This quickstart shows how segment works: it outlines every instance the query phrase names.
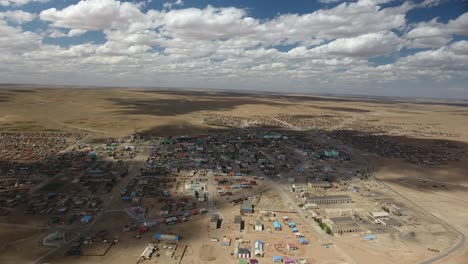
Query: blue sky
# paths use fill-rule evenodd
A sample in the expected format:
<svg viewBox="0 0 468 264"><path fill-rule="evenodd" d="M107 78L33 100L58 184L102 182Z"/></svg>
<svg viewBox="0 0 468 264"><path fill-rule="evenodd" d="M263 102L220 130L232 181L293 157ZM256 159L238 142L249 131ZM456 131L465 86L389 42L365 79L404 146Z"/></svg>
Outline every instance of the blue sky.
<svg viewBox="0 0 468 264"><path fill-rule="evenodd" d="M93 0L0 0L0 83L30 83L84 85L134 86L265 90L270 91L430 97L455 98L468 98L468 0L361 0L351 1L329 0L228 1L186 0L142 1Z"/></svg>

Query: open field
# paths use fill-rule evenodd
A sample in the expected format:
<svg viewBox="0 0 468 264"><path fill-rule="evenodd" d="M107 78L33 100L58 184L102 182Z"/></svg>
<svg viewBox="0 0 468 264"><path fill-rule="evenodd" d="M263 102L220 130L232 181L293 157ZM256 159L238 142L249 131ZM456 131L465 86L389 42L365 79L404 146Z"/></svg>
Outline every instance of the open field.
<svg viewBox="0 0 468 264"><path fill-rule="evenodd" d="M272 263L273 255L306 260L310 263L468 263L468 248L465 238L468 234L468 156L468 102L421 99L343 97L201 91L92 88L6 87L0 91L0 179L1 183L0 240L0 263L240 263L234 254L236 238L240 248L254 250L254 241L263 240L264 255L256 257L260 263ZM66 232L66 237L56 249L42 245L42 239L53 231ZM182 236L179 246L156 239L156 233ZM144 260L141 253L153 242L155 248L150 260ZM309 241L292 250L286 249L288 242L297 244L300 235ZM242 213L243 227L240 231L233 219ZM338 197L338 201L322 203L316 198ZM221 219L214 229L210 220L214 214ZM243 204L250 204L255 212L244 213ZM281 231L273 228L275 219L283 225ZM371 212L387 213L383 218L371 216ZM223 236L232 240L228 246L221 244ZM257 221L263 222L261 230L255 230ZM300 234L288 226L293 221Z"/></svg>
<svg viewBox="0 0 468 264"><path fill-rule="evenodd" d="M356 129L362 132L370 132L383 130L390 134L422 138L440 138L468 142L468 133L463 125L468 117L468 102L463 101L417 100L410 100L387 98L359 98L312 96L236 93L209 91L165 91L134 89L72 89L25 87L21 89L9 89L5 87L0 92L0 129L4 131L68 131L92 133L98 137L121 136L136 132L147 132L170 135L184 133L199 133L207 129L220 128L203 121L218 116L222 119L226 116L239 119L244 124L277 124L279 119L286 128L335 130L340 129Z"/></svg>

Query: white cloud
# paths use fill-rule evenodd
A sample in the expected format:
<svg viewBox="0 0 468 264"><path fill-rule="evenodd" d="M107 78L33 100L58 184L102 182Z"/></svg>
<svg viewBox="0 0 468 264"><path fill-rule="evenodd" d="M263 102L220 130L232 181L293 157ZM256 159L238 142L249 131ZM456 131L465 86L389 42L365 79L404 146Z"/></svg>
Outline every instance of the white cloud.
<svg viewBox="0 0 468 264"><path fill-rule="evenodd" d="M339 2L343 0L318 0L318 2L326 4Z"/></svg>
<svg viewBox="0 0 468 264"><path fill-rule="evenodd" d="M21 28L9 26L5 21L0 20L0 52L10 52L15 54L20 53L30 50L36 49L39 45L41 41L41 37L35 33L29 32L22 32Z"/></svg>
<svg viewBox="0 0 468 264"><path fill-rule="evenodd" d="M176 0L176 2L164 2L163 4L163 8L166 9L172 9L173 6L183 6L184 4L182 0Z"/></svg>
<svg viewBox="0 0 468 264"><path fill-rule="evenodd" d="M58 38L65 37L68 35L66 34L62 31L57 29L50 29L49 31L48 29L47 35L48 37L53 38Z"/></svg>
<svg viewBox="0 0 468 264"><path fill-rule="evenodd" d="M439 5L443 2L445 1L443 0L425 0L418 5L420 7L431 7Z"/></svg>
<svg viewBox="0 0 468 264"><path fill-rule="evenodd" d="M459 41L455 42L450 45L450 49L456 54L463 55L468 55L468 41L464 40Z"/></svg>
<svg viewBox="0 0 468 264"><path fill-rule="evenodd" d="M0 61L7 63L10 67L0 66L0 79L7 75L32 78L34 74L18 74L26 71L57 80L69 80L77 71L81 75L74 82L95 81L107 83L193 86L209 84L223 86L227 83L275 86L282 84L293 86L310 87L314 84L351 83L358 85L367 82L385 82L411 80L422 76L437 79L448 79L466 75L466 40L449 44L454 34L466 35L466 14L444 24L434 20L408 26L404 15L417 4L408 2L388 8L380 7L388 0L361 0L338 4L333 7L305 14L284 14L268 19L259 19L251 17L247 9L228 7L182 8L144 11L142 1L130 2L111 0L83 0L60 10L53 8L41 12L39 17L50 26L40 34L53 38L79 36L89 31L100 31L105 38L105 43L84 43L63 47L41 43L41 35L25 31L5 16L0 17ZM435 48L431 51L422 51L385 65L379 65L369 62L369 58L380 56L397 56L402 46ZM183 2L173 0L170 7L182 6ZM399 32L403 32L404 36L399 38Z"/></svg>
<svg viewBox="0 0 468 264"><path fill-rule="evenodd" d="M81 1L62 10L58 10L55 8L45 10L40 13L40 18L45 21L49 21L53 27L76 29L89 31L122 28L129 28L133 24L145 18L136 5L128 2L122 2L111 0L89 0L87 1Z"/></svg>
<svg viewBox="0 0 468 264"><path fill-rule="evenodd" d="M73 29L69 31L67 35L69 37L74 37L82 35L86 33L88 31L81 29Z"/></svg>
<svg viewBox="0 0 468 264"><path fill-rule="evenodd" d="M12 11L0 12L0 19L5 19L12 22L19 24L26 23L24 22L29 22L35 19L36 15L31 13L25 12L21 10L16 10Z"/></svg>
<svg viewBox="0 0 468 264"><path fill-rule="evenodd" d="M0 6L21 6L27 4L31 2L36 2L45 3L51 1L49 0L0 0Z"/></svg>
<svg viewBox="0 0 468 264"><path fill-rule="evenodd" d="M337 39L325 45L313 49L315 52L347 57L357 57L368 58L387 55L398 50L400 43L398 36L392 32L380 32L376 33L365 34L352 38L345 38Z"/></svg>
<svg viewBox="0 0 468 264"><path fill-rule="evenodd" d="M468 12L456 18L451 20L446 24L439 23L436 18L428 22L423 22L419 23L402 37L406 40L406 46L413 48L439 48L446 45L453 39L453 35L461 35L465 36L468 35Z"/></svg>

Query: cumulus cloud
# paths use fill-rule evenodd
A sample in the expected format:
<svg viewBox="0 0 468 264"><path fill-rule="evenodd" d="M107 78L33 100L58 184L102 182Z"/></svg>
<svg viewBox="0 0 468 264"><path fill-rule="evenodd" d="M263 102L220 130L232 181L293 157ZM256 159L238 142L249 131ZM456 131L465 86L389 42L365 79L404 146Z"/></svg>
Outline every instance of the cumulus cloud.
<svg viewBox="0 0 468 264"><path fill-rule="evenodd" d="M372 57L388 55L393 52L397 51L399 48L400 41L397 35L392 32L380 32L365 34L352 38L343 38L335 40L327 44L314 49L316 52L348 57L353 57L372 58Z"/></svg>
<svg viewBox="0 0 468 264"><path fill-rule="evenodd" d="M0 12L0 19L5 19L14 23L21 24L27 22L29 22L35 19L36 15L31 13L25 12L21 10L16 10L12 11Z"/></svg>
<svg viewBox="0 0 468 264"><path fill-rule="evenodd" d="M133 23L137 23L144 17L137 5L127 2L122 2L111 0L89 0L87 1L81 1L74 5L71 5L61 10L54 8L45 10L40 13L40 18L45 21L51 22L51 26L58 28L65 28L92 31L108 29L125 28L131 27Z"/></svg>
<svg viewBox="0 0 468 264"><path fill-rule="evenodd" d="M291 84L307 86L311 83L356 82L385 82L409 80L426 76L435 79L466 76L466 41L451 42L454 35L466 36L468 15L464 14L445 23L440 23L437 19L408 25L405 13L419 5L410 2L396 3L387 8L381 5L391 0L361 0L341 3L306 14L283 14L267 19L259 19L251 16L248 9L229 7L182 8L183 1L170 1L171 6L159 10L145 9L142 0L136 3L113 0L83 0L62 9L51 8L41 12L38 17L49 26L39 34L22 30L21 24L35 18L22 13L0 15L0 60L9 64L8 68L0 66L0 77L27 70L37 74L47 72L50 78L62 78L78 71L86 77L75 81L90 80L99 80L103 82L127 84L153 84L189 86L202 85L211 82L223 85L231 81L259 85L263 82L270 84ZM78 37L90 31L98 31L105 39L104 43L81 43L65 46L51 45L41 41L43 37L50 38ZM382 56L399 57L399 50L403 47L417 47L426 49L384 65L375 65L370 58Z"/></svg>
<svg viewBox="0 0 468 264"><path fill-rule="evenodd" d="M38 34L31 32L22 32L21 28L9 26L5 21L0 20L0 51L3 52L14 53L14 54L18 53L22 53L26 51L36 49L39 45L42 38Z"/></svg>
<svg viewBox="0 0 468 264"><path fill-rule="evenodd" d="M403 36L406 41L406 46L413 48L439 48L446 45L452 40L454 35L468 36L468 13L464 13L464 14L455 19L450 20L447 24L439 23L437 18L433 19L428 22L422 22L417 24L408 32Z"/></svg>

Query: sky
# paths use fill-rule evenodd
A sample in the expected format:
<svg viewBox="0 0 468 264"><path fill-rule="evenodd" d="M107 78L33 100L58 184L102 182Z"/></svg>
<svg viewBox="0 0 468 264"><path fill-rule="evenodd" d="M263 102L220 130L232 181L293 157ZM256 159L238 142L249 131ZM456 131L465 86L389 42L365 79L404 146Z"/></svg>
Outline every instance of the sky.
<svg viewBox="0 0 468 264"><path fill-rule="evenodd" d="M468 0L356 0L352 1L330 0L213 0L80 0L0 0L0 83L21 83L67 85L151 87L202 88L283 92L348 94L468 99Z"/></svg>

